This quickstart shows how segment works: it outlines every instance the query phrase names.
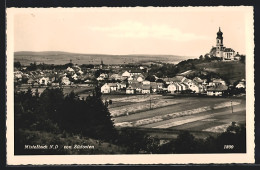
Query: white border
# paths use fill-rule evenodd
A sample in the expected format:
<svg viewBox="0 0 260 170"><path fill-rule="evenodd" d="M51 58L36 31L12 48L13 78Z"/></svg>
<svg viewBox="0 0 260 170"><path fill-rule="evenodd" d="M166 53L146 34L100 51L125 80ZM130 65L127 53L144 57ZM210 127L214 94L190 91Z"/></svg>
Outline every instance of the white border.
<svg viewBox="0 0 260 170"><path fill-rule="evenodd" d="M59 164L63 165L78 164L149 164L180 164L197 163L201 164L216 163L220 164L229 163L254 163L254 150L255 146L254 141L254 103L255 99L254 94L254 40L253 31L254 33L253 17L253 7L243 6L239 7L177 7L157 8L153 8L153 10L179 10L184 11L199 10L197 11L206 10L212 10L212 8L230 8L230 10L243 10L246 14L246 38L246 82L247 80L246 89L246 115L247 153L243 154L161 154L145 155L141 154L137 155L64 155L56 156L48 155L43 156L39 155L35 156L20 156L14 155L14 98L13 91L14 93L13 72L13 56L14 46L13 42L14 36L13 34L14 30L14 15L20 13L26 13L34 11L41 12L55 12L55 10L66 11L72 11L79 12L85 8L48 8L50 9L42 8L8 8L7 11L7 120L6 124L7 128L7 165L26 165L30 164L35 165L50 165ZM135 10L146 10L147 8L136 7ZM131 10L134 8L121 8L125 10ZM107 8L103 8L104 11L109 9ZM95 12L95 8L90 8L94 10Z"/></svg>

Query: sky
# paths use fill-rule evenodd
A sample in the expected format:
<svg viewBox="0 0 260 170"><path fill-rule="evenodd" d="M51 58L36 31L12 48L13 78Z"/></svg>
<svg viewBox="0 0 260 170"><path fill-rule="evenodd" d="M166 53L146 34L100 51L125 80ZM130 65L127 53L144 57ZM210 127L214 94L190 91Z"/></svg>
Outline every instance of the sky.
<svg viewBox="0 0 260 170"><path fill-rule="evenodd" d="M216 45L216 34L220 26L224 39L224 46L232 48L237 52L245 55L246 47L246 16L248 10L238 7L207 7L195 8L197 7L159 8L150 7L148 8L137 7L135 8L58 8L46 9L32 8L24 9L15 13L14 18L14 51L61 51L91 54L113 54L117 55L138 54L160 54L189 56L193 56L197 57L202 54L203 55L210 51L211 47Z"/></svg>

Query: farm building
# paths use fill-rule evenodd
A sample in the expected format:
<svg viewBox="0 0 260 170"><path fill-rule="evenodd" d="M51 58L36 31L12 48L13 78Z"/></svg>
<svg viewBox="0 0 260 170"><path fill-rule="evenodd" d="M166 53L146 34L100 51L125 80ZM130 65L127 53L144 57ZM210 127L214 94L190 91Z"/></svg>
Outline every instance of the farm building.
<svg viewBox="0 0 260 170"><path fill-rule="evenodd" d="M220 84L220 85L208 88L207 91L207 95L210 96L223 96L223 94L227 91L228 87L225 85Z"/></svg>

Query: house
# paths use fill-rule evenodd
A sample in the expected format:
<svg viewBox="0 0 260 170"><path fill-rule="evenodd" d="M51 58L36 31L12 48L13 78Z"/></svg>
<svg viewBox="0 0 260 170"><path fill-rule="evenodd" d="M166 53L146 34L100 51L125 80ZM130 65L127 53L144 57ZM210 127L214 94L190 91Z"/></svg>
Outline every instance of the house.
<svg viewBox="0 0 260 170"><path fill-rule="evenodd" d="M108 94L106 93L110 93L111 89L110 87L106 82L101 88L101 93Z"/></svg>
<svg viewBox="0 0 260 170"><path fill-rule="evenodd" d="M225 85L219 84L219 85L211 87L207 89L207 95L210 96L223 96L223 94L227 91L228 87Z"/></svg>
<svg viewBox="0 0 260 170"><path fill-rule="evenodd" d="M132 75L131 74L129 78L128 76L128 81L134 80L134 76Z"/></svg>
<svg viewBox="0 0 260 170"><path fill-rule="evenodd" d="M142 84L140 83L134 83L133 85L132 83L132 88L133 86L136 90L136 92L141 93L142 91Z"/></svg>
<svg viewBox="0 0 260 170"><path fill-rule="evenodd" d="M144 94L150 94L151 90L151 89L150 85L143 85L142 88L141 92Z"/></svg>
<svg viewBox="0 0 260 170"><path fill-rule="evenodd" d="M65 85L70 85L71 83L68 77L64 76L66 77L63 77L61 83Z"/></svg>
<svg viewBox="0 0 260 170"><path fill-rule="evenodd" d="M52 82L51 85L54 86L59 86L59 83L56 83Z"/></svg>
<svg viewBox="0 0 260 170"><path fill-rule="evenodd" d="M29 78L27 82L28 84L33 85L35 82L36 81L31 78Z"/></svg>
<svg viewBox="0 0 260 170"><path fill-rule="evenodd" d="M175 82L176 83L177 82L181 83L182 82L187 78L183 76L176 76L172 78L163 78L163 81L167 83L165 84L171 84Z"/></svg>
<svg viewBox="0 0 260 170"><path fill-rule="evenodd" d="M156 82L158 89L158 90L162 90L164 88L164 84L159 82Z"/></svg>
<svg viewBox="0 0 260 170"><path fill-rule="evenodd" d="M70 67L68 67L67 70L69 72L74 72L74 69Z"/></svg>
<svg viewBox="0 0 260 170"><path fill-rule="evenodd" d="M180 83L177 82L172 84L175 84L177 88L177 92L181 92L182 90L182 85L181 87Z"/></svg>
<svg viewBox="0 0 260 170"><path fill-rule="evenodd" d="M183 83L180 83L181 87L181 91L185 91L189 89L189 86Z"/></svg>
<svg viewBox="0 0 260 170"><path fill-rule="evenodd" d="M144 78L140 76L137 78L138 83L139 82L143 82L144 80Z"/></svg>
<svg viewBox="0 0 260 170"><path fill-rule="evenodd" d="M71 77L75 80L78 80L78 77L76 73Z"/></svg>
<svg viewBox="0 0 260 170"><path fill-rule="evenodd" d="M136 93L136 89L131 85L129 85L126 89L126 94L135 94Z"/></svg>
<svg viewBox="0 0 260 170"><path fill-rule="evenodd" d="M83 71L79 70L78 73L82 75L83 73Z"/></svg>
<svg viewBox="0 0 260 170"><path fill-rule="evenodd" d="M238 52L237 53L234 57L235 60L240 60L241 58L241 57Z"/></svg>
<svg viewBox="0 0 260 170"><path fill-rule="evenodd" d="M112 79L117 80L121 80L121 76L118 74L112 74L110 77L111 81Z"/></svg>
<svg viewBox="0 0 260 170"><path fill-rule="evenodd" d="M130 77L130 73L127 71L125 71L122 75L122 77L128 77L126 78Z"/></svg>
<svg viewBox="0 0 260 170"><path fill-rule="evenodd" d="M193 80L189 79L186 79L182 82L185 84L190 88L191 86L192 88L192 86L195 82Z"/></svg>
<svg viewBox="0 0 260 170"><path fill-rule="evenodd" d="M108 85L110 88L111 93L113 91L117 91L118 87L117 89L117 84L115 83L108 83Z"/></svg>
<svg viewBox="0 0 260 170"><path fill-rule="evenodd" d="M158 86L156 82L151 82L150 85L152 92L157 92L158 90Z"/></svg>
<svg viewBox="0 0 260 170"><path fill-rule="evenodd" d="M232 48L225 48L224 50L224 54L223 52L224 56L223 59L226 60L234 60L234 56L235 52Z"/></svg>
<svg viewBox="0 0 260 170"><path fill-rule="evenodd" d="M226 83L223 79L219 78L220 79L213 79L212 81L214 85L220 85L218 84L226 85Z"/></svg>
<svg viewBox="0 0 260 170"><path fill-rule="evenodd" d="M128 83L131 84L140 83L136 80L128 80Z"/></svg>
<svg viewBox="0 0 260 170"><path fill-rule="evenodd" d="M168 92L172 93L176 93L177 91L177 85L175 84L172 84L168 85L168 89L167 87Z"/></svg>
<svg viewBox="0 0 260 170"><path fill-rule="evenodd" d="M108 75L104 73L102 73L98 76L104 79L107 79L108 77Z"/></svg>
<svg viewBox="0 0 260 170"><path fill-rule="evenodd" d="M49 81L49 79L50 78L46 77L47 78L43 77L39 79L39 84L43 85L47 85Z"/></svg>
<svg viewBox="0 0 260 170"><path fill-rule="evenodd" d="M239 88L244 88L245 90L246 86L246 83L244 79L242 79L236 86L236 88L241 89Z"/></svg>
<svg viewBox="0 0 260 170"><path fill-rule="evenodd" d="M150 81L146 80L145 80L141 83L144 85L150 85Z"/></svg>
<svg viewBox="0 0 260 170"><path fill-rule="evenodd" d="M126 89L126 83L120 82L122 83L117 83L117 89Z"/></svg>
<svg viewBox="0 0 260 170"><path fill-rule="evenodd" d="M129 71L130 73L130 75L135 76L141 75L142 74L142 70L137 69L133 69Z"/></svg>
<svg viewBox="0 0 260 170"><path fill-rule="evenodd" d="M99 76L97 79L99 81L103 81L104 79L104 78Z"/></svg>
<svg viewBox="0 0 260 170"><path fill-rule="evenodd" d="M195 83L193 84L191 84L193 85L189 87L190 90L196 93L200 93L201 92L201 88L200 88L199 84ZM202 87L202 86L201 85L201 87Z"/></svg>
<svg viewBox="0 0 260 170"><path fill-rule="evenodd" d="M204 82L201 78L197 77L196 77L192 80L195 82L201 84Z"/></svg>

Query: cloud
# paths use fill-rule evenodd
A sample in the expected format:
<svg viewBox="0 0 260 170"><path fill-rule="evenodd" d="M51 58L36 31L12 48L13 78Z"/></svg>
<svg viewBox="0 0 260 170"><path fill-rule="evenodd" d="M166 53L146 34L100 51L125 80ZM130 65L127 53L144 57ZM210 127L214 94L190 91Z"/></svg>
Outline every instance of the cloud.
<svg viewBox="0 0 260 170"><path fill-rule="evenodd" d="M122 38L149 38L164 39L168 39L178 41L188 41L197 40L208 39L208 37L202 35L198 35L191 33L185 33L181 31L182 30L176 28L172 28L167 25L155 25L157 24L150 25L146 25L142 23L133 21L126 21L117 25L108 27L91 27L90 29L94 31L98 31L106 33L107 35L111 37Z"/></svg>

